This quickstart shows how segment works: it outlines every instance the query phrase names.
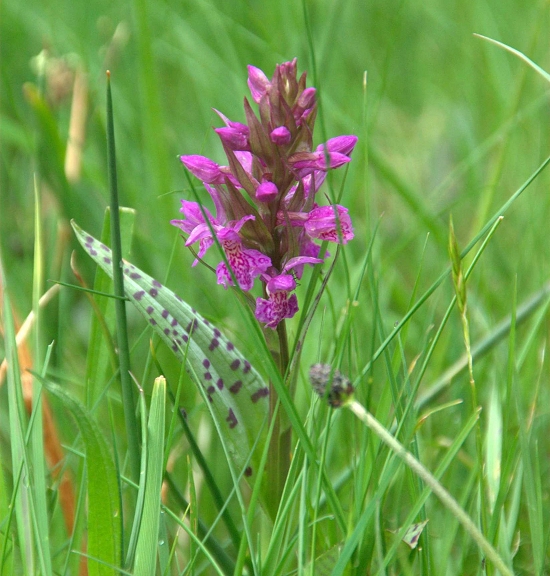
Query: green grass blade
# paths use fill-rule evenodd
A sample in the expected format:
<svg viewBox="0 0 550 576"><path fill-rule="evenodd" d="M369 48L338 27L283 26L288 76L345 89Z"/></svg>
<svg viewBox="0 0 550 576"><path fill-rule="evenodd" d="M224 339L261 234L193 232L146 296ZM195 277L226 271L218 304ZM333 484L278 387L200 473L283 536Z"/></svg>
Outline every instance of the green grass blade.
<svg viewBox="0 0 550 576"><path fill-rule="evenodd" d="M8 361L7 384L10 440L12 461L12 472L14 479L14 492L12 499L15 511L15 517L17 533L17 545L20 550L23 574L34 574L35 568L35 562L33 532L31 521L31 509L29 483L29 473L26 454L25 437L28 423L22 393L20 371L10 299L5 288L3 318L4 322L6 355Z"/></svg>
<svg viewBox="0 0 550 576"><path fill-rule="evenodd" d="M519 424L519 434L521 450L521 459L523 466L523 484L527 506L527 513L530 531L531 555L534 566L534 575L540 576L544 574L545 551L544 546L544 524L543 515L544 505L542 500L540 478L540 469L537 442L531 438L531 429L527 429L527 418L522 412L519 399L520 395L517 385L517 378L515 378L515 388L514 393Z"/></svg>
<svg viewBox="0 0 550 576"><path fill-rule="evenodd" d="M123 406L127 439L130 473L130 478L134 481L138 480L140 467L140 453L138 429L135 417L135 396L133 384L130 377L130 357L125 302L120 299L125 293L122 269L122 255L117 176L113 110L110 79L110 73L107 73L107 132L108 166L110 196L111 236L111 243L113 255L111 264L114 294L120 298L115 299L116 329Z"/></svg>
<svg viewBox="0 0 550 576"><path fill-rule="evenodd" d="M462 429L446 452L444 457L437 467L433 475L438 480L440 479L451 464L456 456L458 452L479 420L479 412L472 414ZM429 487L425 487L422 492L414 503L409 513L403 522L403 526L397 534L394 543L387 552L380 570L388 566L393 557L396 553L401 541L410 525L414 522L417 516L422 509L425 503L432 492Z"/></svg>
<svg viewBox="0 0 550 576"><path fill-rule="evenodd" d="M354 386L363 379L366 374L370 371L373 364L383 352L386 347L402 328L430 297L449 274L451 270L450 265L408 311L378 348L373 356L366 364L360 372L354 382ZM462 251L459 257L463 258L470 252L477 243L503 215L510 207L529 186L543 171L550 163L550 157L547 157L522 185L493 215L478 233Z"/></svg>
<svg viewBox="0 0 550 576"><path fill-rule="evenodd" d="M525 62L546 80L550 83L550 74L543 69L535 63L520 51L498 41L480 34L474 34L474 35L495 45L513 54Z"/></svg>
<svg viewBox="0 0 550 576"><path fill-rule="evenodd" d="M114 306L111 299L103 296L96 296L97 313L93 315L90 330L90 334L87 357L86 374L87 406L91 408L102 394L101 385L108 380L108 371L116 370L116 357L112 340L110 334L114 333L115 320ZM135 220L135 210L124 208L119 209L121 248L123 258L128 258ZM103 269L97 268L94 284L94 290L106 294L112 292L112 281ZM110 208L108 207L105 213L101 241L107 244L110 239ZM100 322L99 313L104 322Z"/></svg>
<svg viewBox="0 0 550 576"><path fill-rule="evenodd" d="M140 480L137 495L132 528L126 554L125 567L131 567L134 561L140 528L143 517L143 510L145 499L147 468L148 447L147 418L147 411L143 389L139 386L139 400L142 442L142 447L140 471Z"/></svg>
<svg viewBox="0 0 550 576"><path fill-rule="evenodd" d="M36 540L39 563L44 576L52 574L52 562L50 550L49 522L46 495L46 470L44 448L42 398L41 400L42 386L38 378L33 378L32 387L32 397L33 423L30 432L30 447L29 454L32 465L32 483L33 499L36 517ZM41 328L41 317L39 301L44 281L44 269L42 239L42 218L41 201L38 180L35 175L34 184L35 211L34 248L33 279L33 311L35 320L33 337L35 361L39 362L42 355ZM42 370L42 375L45 375L46 365Z"/></svg>
<svg viewBox="0 0 550 576"><path fill-rule="evenodd" d="M73 416L78 426L86 448L88 505L88 543L87 554L90 558L88 565L88 571L91 576L114 576L117 572L113 567L120 567L121 539L121 513L119 489L115 464L106 441L89 411L79 402L58 385L44 383L46 389L60 401Z"/></svg>
<svg viewBox="0 0 550 576"><path fill-rule="evenodd" d="M161 489L163 473L164 449L165 408L166 392L166 380L162 377L155 379L147 428L147 463L145 479L145 500L136 550L136 557L134 571L135 576L148 576L156 572L157 548L159 544L159 526L161 506Z"/></svg>
<svg viewBox="0 0 550 576"><path fill-rule="evenodd" d="M10 503L6 485L4 472L7 468L4 464L2 452L0 450L0 555L0 574L10 574L14 572L14 555L13 551L14 545L11 529L11 525L12 511L9 505Z"/></svg>

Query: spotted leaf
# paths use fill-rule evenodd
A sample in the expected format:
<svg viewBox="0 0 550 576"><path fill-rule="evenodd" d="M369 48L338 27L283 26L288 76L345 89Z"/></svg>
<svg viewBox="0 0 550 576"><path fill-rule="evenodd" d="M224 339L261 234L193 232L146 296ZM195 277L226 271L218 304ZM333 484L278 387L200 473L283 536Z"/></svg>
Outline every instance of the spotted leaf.
<svg viewBox="0 0 550 576"><path fill-rule="evenodd" d="M231 341L224 337L218 329L200 315L172 291L128 262L123 260L125 293L156 332L181 361L186 360L188 370L199 378L211 404L212 412L235 462L241 469L246 465L245 476L252 476L259 458L259 450L249 459L250 451L260 435L266 432L265 422L267 418L269 389L259 374L237 349ZM112 276L112 256L109 248L72 222L77 238L85 250L106 273Z"/></svg>

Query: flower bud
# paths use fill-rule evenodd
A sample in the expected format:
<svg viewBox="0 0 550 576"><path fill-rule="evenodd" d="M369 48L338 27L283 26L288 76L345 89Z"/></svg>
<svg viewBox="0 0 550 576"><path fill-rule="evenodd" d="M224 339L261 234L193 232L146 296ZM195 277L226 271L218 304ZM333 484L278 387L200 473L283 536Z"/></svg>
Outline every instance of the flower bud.
<svg viewBox="0 0 550 576"><path fill-rule="evenodd" d="M297 174L298 178L302 178L317 170L327 171L329 169L335 169L351 161L351 159L344 154L337 152L329 152L326 156L324 151L318 151L314 152L298 152L289 157L288 162ZM329 164L327 168L326 157L328 154Z"/></svg>
<svg viewBox="0 0 550 576"><path fill-rule="evenodd" d="M244 151L250 149L248 141L248 134L244 131L239 130L231 127L224 127L220 128L216 128L215 131L219 136L221 140L226 146L232 150Z"/></svg>
<svg viewBox="0 0 550 576"><path fill-rule="evenodd" d="M266 76L263 71L256 67L249 65L248 68L249 75L248 78L248 85L250 89L252 97L256 103L259 103L261 99L266 93L271 84Z"/></svg>
<svg viewBox="0 0 550 576"><path fill-rule="evenodd" d="M272 142L279 146L283 146L289 144L292 138L290 131L284 126L279 127L274 129L270 134L270 138Z"/></svg>
<svg viewBox="0 0 550 576"><path fill-rule="evenodd" d="M266 203L270 202L276 198L278 194L278 190L276 185L272 182L266 181L260 184L256 190L256 198L260 201Z"/></svg>
<svg viewBox="0 0 550 576"><path fill-rule="evenodd" d="M180 155L180 160L191 173L204 182L210 184L223 184L225 181L224 175L220 170L220 166L215 162L203 156L197 155Z"/></svg>
<svg viewBox="0 0 550 576"><path fill-rule="evenodd" d="M357 142L358 138L353 135L345 135L329 139L325 144L319 145L316 150L320 152L324 152L325 148L331 153L335 152L349 156L353 150Z"/></svg>

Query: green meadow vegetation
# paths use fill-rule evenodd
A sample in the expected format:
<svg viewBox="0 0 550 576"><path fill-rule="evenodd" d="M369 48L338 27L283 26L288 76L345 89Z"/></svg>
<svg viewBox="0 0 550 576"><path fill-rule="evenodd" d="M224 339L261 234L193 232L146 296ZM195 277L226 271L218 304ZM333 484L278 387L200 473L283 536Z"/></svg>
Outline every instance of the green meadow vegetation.
<svg viewBox="0 0 550 576"><path fill-rule="evenodd" d="M0 574L49 575L424 575L538 575L550 574L550 360L547 356L550 295L550 56L550 3L546 0L333 2L329 0L133 2L4 0L0 8L0 297ZM271 77L276 65L294 59L319 98L313 147L341 134L359 137L349 163L329 173L315 200L321 204L338 203L348 208L356 237L344 246L322 244L331 254L322 265L307 266L296 290L300 311L277 332L256 322L242 291L216 284L216 245L199 265L171 221L178 218L181 198L213 207L199 180L186 171L177 156L197 154L227 164L215 127L224 125L213 109L244 123L243 97L250 99L246 65L254 65ZM261 399L247 408L237 394L212 397L200 370L211 365L221 376L244 366L241 385ZM192 336L173 351L162 336L164 307ZM123 284L101 260L99 239L130 262ZM319 396L311 386L310 367L319 363L329 366ZM206 329L223 334L217 350L198 336ZM330 380L345 384L340 407L334 405ZM160 298L135 296L157 286ZM146 322L148 304L158 323ZM238 415L238 427L222 410Z"/></svg>

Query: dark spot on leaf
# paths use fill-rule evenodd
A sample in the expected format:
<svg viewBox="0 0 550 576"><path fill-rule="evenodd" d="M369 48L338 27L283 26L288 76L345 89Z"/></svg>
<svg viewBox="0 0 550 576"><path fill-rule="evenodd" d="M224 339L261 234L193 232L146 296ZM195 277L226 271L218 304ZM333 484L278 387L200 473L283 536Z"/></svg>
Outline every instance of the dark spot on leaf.
<svg viewBox="0 0 550 576"><path fill-rule="evenodd" d="M141 275L137 273L134 272L130 274L130 278L136 280L141 278Z"/></svg>
<svg viewBox="0 0 550 576"><path fill-rule="evenodd" d="M173 319L171 323L171 327L172 325L173 327L178 325L178 321L175 319Z"/></svg>
<svg viewBox="0 0 550 576"><path fill-rule="evenodd" d="M193 319L187 326L185 329L185 330L187 333L191 334L198 329L198 325L199 325L198 321L195 319Z"/></svg>
<svg viewBox="0 0 550 576"><path fill-rule="evenodd" d="M213 338L209 346L209 350L212 351L219 346L219 340L215 338Z"/></svg>
<svg viewBox="0 0 550 576"><path fill-rule="evenodd" d="M248 373L250 371L251 367L250 363L248 361L244 361L243 373Z"/></svg>
<svg viewBox="0 0 550 576"><path fill-rule="evenodd" d="M208 358L205 358L202 363L204 367L208 369L210 366L210 362Z"/></svg>
<svg viewBox="0 0 550 576"><path fill-rule="evenodd" d="M214 386L209 386L207 390L208 398L211 403L213 401L212 396L215 391L215 390Z"/></svg>
<svg viewBox="0 0 550 576"><path fill-rule="evenodd" d="M150 314L154 311L154 308L152 306L148 306L146 310L147 313Z"/></svg>
<svg viewBox="0 0 550 576"><path fill-rule="evenodd" d="M231 363L230 368L234 371L238 369L240 365L240 360L238 359L236 359Z"/></svg>
<svg viewBox="0 0 550 576"><path fill-rule="evenodd" d="M242 386L242 381L238 380L240 381L237 381L229 387L230 392L234 394L237 394Z"/></svg>
<svg viewBox="0 0 550 576"><path fill-rule="evenodd" d="M145 291L141 290L141 291L136 292L133 296L134 299L139 301L145 295Z"/></svg>
<svg viewBox="0 0 550 576"><path fill-rule="evenodd" d="M232 342L228 341L226 346L228 351L232 351L234 348L234 346Z"/></svg>
<svg viewBox="0 0 550 576"><path fill-rule="evenodd" d="M219 378L216 384L219 390L222 390L224 386L223 379L221 378Z"/></svg>
<svg viewBox="0 0 550 576"><path fill-rule="evenodd" d="M165 328L164 331L165 334L168 335L170 334L170 330L169 328Z"/></svg>
<svg viewBox="0 0 550 576"><path fill-rule="evenodd" d="M111 258L110 258L106 256L103 259L103 260L106 264L110 264L112 263Z"/></svg>
<svg viewBox="0 0 550 576"><path fill-rule="evenodd" d="M206 372L204 375L204 379L208 381L212 379L212 376L210 372Z"/></svg>
<svg viewBox="0 0 550 576"><path fill-rule="evenodd" d="M251 467L249 466L245 469L244 474L245 477L249 477L251 476L253 472Z"/></svg>
<svg viewBox="0 0 550 576"><path fill-rule="evenodd" d="M157 323L155 319L154 318L150 318L149 321L151 325L156 325Z"/></svg>
<svg viewBox="0 0 550 576"><path fill-rule="evenodd" d="M153 279L152 282L152 284L158 288L162 288L162 284L157 281L158 280Z"/></svg>
<svg viewBox="0 0 550 576"><path fill-rule="evenodd" d="M158 294L158 290L156 288L152 288L149 290L149 294L153 297L156 297Z"/></svg>
<svg viewBox="0 0 550 576"><path fill-rule="evenodd" d="M236 417L232 409L230 407L226 420L229 424L229 428L233 428L237 426L238 422Z"/></svg>
<svg viewBox="0 0 550 576"><path fill-rule="evenodd" d="M251 399L253 403L256 403L260 398L267 397L269 394L269 389L266 387L259 389L251 395Z"/></svg>
<svg viewBox="0 0 550 576"><path fill-rule="evenodd" d="M161 312L162 317L166 319L167 318L169 314L168 310L163 309L162 314Z"/></svg>
<svg viewBox="0 0 550 576"><path fill-rule="evenodd" d="M214 331L214 335L217 339L218 338L221 336L221 332L218 330L220 329L214 328L213 333Z"/></svg>

